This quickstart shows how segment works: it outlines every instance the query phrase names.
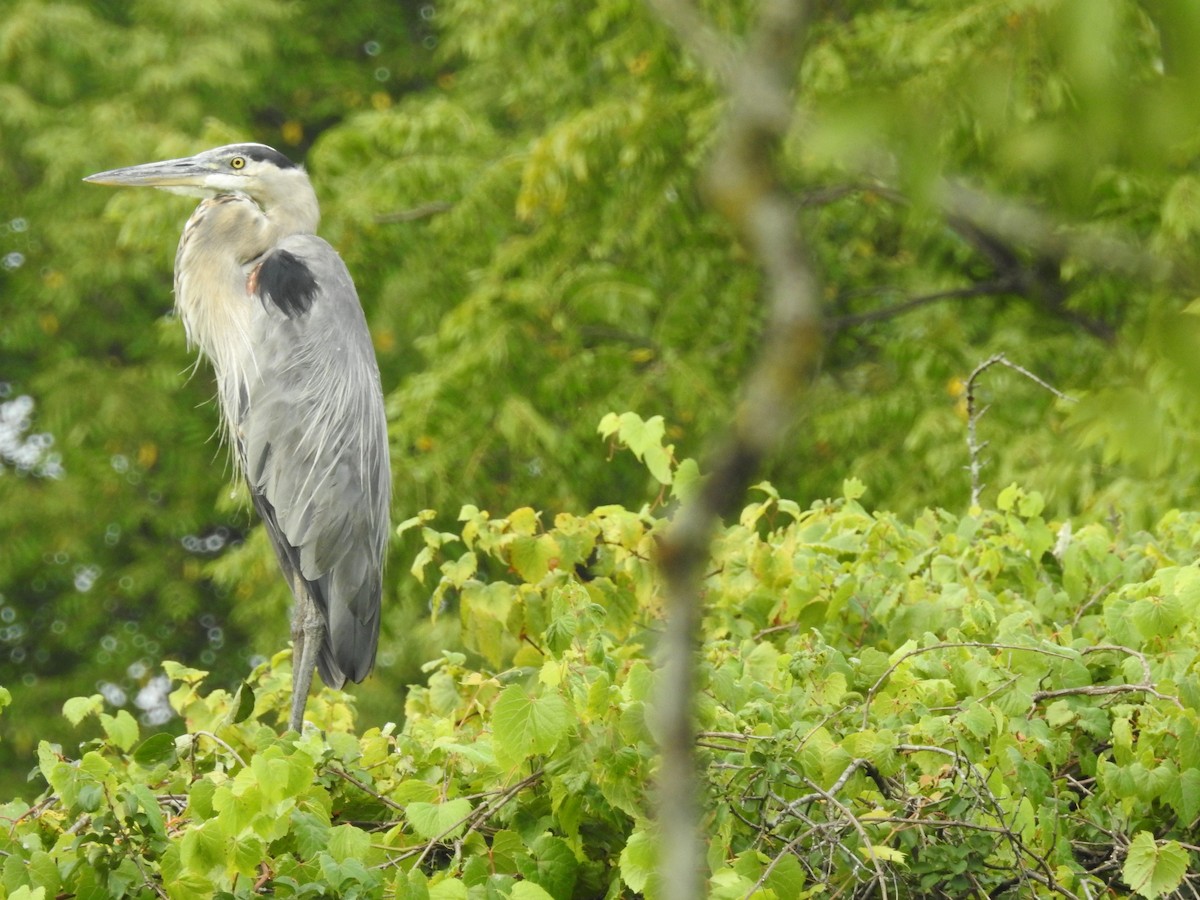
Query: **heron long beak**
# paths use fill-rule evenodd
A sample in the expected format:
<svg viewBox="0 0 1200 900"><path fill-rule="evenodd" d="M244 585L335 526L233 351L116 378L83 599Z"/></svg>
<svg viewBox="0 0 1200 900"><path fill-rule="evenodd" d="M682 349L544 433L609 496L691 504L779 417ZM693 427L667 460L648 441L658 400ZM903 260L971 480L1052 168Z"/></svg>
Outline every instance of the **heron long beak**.
<svg viewBox="0 0 1200 900"><path fill-rule="evenodd" d="M205 182L214 173L211 165L195 157L161 161L110 170L87 176L82 180L92 183L119 186L150 186L182 194L207 196L212 191L204 191Z"/></svg>

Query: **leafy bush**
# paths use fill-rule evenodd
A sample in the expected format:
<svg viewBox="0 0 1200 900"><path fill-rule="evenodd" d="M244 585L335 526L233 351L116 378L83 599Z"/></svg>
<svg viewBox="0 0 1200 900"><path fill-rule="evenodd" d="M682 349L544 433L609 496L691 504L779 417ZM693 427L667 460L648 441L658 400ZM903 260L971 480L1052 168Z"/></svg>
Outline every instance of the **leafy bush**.
<svg viewBox="0 0 1200 900"><path fill-rule="evenodd" d="M1127 535L1096 523L1072 531L1043 521L1041 496L1012 487L1000 493L999 509L960 517L934 509L908 520L862 507L863 484L850 479L841 498L802 509L763 483L737 523L721 530L706 587L699 736L705 775L710 892L713 898L843 896L1094 896L1099 889L1158 898L1200 877L1189 873L1200 800L1200 684L1196 672L1200 570L1188 563L1200 534L1200 516L1171 512L1152 534ZM310 702L310 730L280 735L290 681L287 652L260 666L236 692L204 689L204 672L168 663L184 734L144 734L128 712L108 713L100 695L68 701L65 716L92 734L74 753L43 742L37 768L49 787L37 802L4 804L2 885L9 897L250 897L544 898L656 896L652 649L661 617L654 545L670 517L612 506L548 521L527 507L500 519L466 506L456 534L435 531L431 513L404 524L423 539L412 570L428 580L436 613L461 616L467 653L447 652L427 665L428 680L409 694L401 726L354 732L352 697L325 688ZM656 422L606 417L604 431L639 452L675 490L692 484L692 463L677 466Z"/></svg>

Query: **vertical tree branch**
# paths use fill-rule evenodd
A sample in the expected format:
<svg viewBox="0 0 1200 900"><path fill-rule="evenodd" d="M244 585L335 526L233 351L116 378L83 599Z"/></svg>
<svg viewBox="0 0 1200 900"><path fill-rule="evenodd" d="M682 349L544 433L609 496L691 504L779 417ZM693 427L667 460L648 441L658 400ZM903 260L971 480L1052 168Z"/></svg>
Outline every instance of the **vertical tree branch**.
<svg viewBox="0 0 1200 900"><path fill-rule="evenodd" d="M757 25L743 57L733 60L697 11L680 0L650 0L687 48L727 80L730 102L724 137L712 160L704 185L710 203L730 221L762 266L768 314L760 354L746 382L735 420L707 466L709 476L695 499L681 507L660 547L660 565L666 584L668 619L661 647L661 677L657 706L661 760L658 815L662 842L661 868L663 895L668 900L695 900L703 896L704 847L700 835L693 710L695 682L694 647L701 617L702 580L715 523L736 509L765 455L775 448L792 420L797 398L818 359L822 338L819 285L798 239L796 219L797 201L785 190L775 170L775 157L792 119L794 86L811 0L763 0Z"/></svg>
<svg viewBox="0 0 1200 900"><path fill-rule="evenodd" d="M974 508L980 506L982 491L986 485L982 480L982 471L985 463L981 455L988 445L987 441L980 442L977 437L977 424L991 406L978 407L976 399L976 383L982 374L995 365L1002 365L1020 374L1062 400L1073 402L1074 398L1068 396L1024 367L1010 361L1001 353L993 355L976 366L969 375L965 384L967 412L967 434L966 439L969 456L968 470L971 478L971 493L970 506Z"/></svg>

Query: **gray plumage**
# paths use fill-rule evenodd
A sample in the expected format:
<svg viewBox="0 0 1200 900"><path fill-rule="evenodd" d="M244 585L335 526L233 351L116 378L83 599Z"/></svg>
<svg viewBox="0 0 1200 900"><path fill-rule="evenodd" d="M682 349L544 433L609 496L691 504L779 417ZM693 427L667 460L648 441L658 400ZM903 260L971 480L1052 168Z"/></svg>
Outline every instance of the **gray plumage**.
<svg viewBox="0 0 1200 900"><path fill-rule="evenodd" d="M176 306L189 339L214 365L224 430L296 601L292 627L295 685L289 726L299 731L314 665L331 687L365 679L374 664L378 639L383 559L389 530L390 473L380 377L366 322L349 273L335 250L315 234L319 216L316 198L304 170L273 149L259 144L236 144L180 159L109 171L84 179L103 184L152 186L204 198L183 229L175 265Z"/></svg>

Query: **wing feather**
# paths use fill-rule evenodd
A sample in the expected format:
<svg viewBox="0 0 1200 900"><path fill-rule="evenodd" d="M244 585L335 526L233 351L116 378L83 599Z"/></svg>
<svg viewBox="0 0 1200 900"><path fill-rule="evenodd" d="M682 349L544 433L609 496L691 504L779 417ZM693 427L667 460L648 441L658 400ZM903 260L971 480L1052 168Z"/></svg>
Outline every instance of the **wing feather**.
<svg viewBox="0 0 1200 900"><path fill-rule="evenodd" d="M379 373L365 319L348 272L334 250L318 237L306 235L287 238L256 266L247 283L258 288L256 273L267 272L253 320L257 372L249 380L243 412L238 428L238 445L251 493L292 590L306 589L325 617L327 634L317 663L324 682L339 688L346 678L360 682L373 667L378 642L383 559L389 527L390 480L385 419ZM287 290L304 291L304 298L288 297Z"/></svg>

